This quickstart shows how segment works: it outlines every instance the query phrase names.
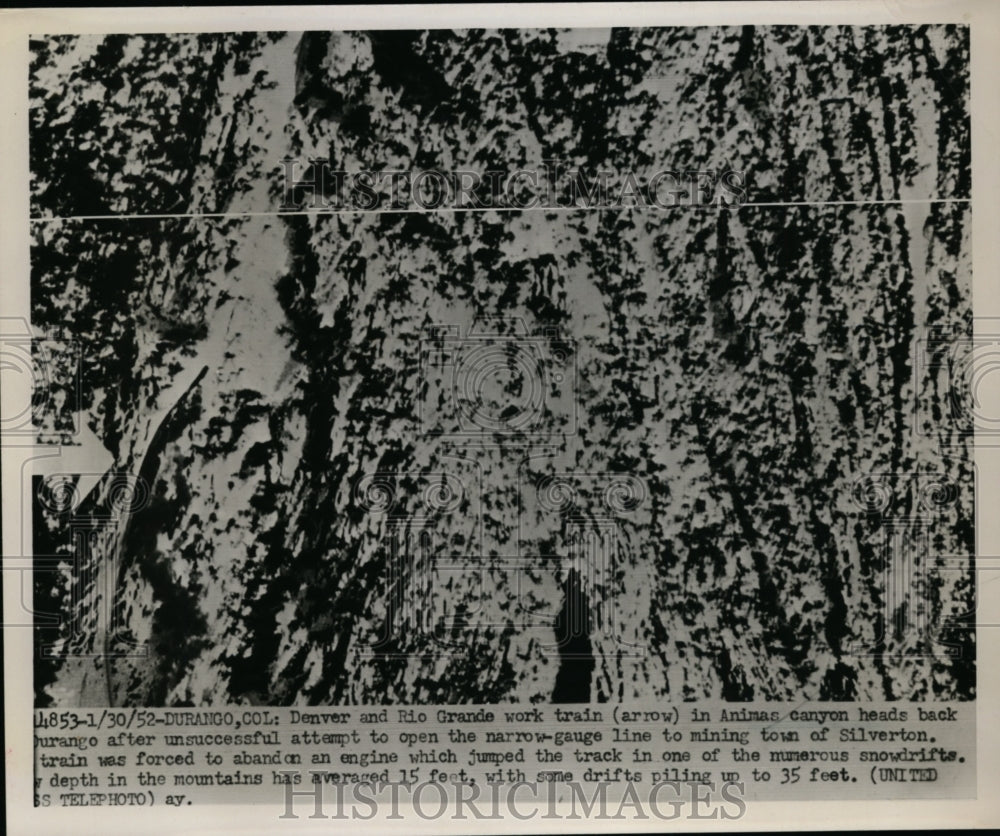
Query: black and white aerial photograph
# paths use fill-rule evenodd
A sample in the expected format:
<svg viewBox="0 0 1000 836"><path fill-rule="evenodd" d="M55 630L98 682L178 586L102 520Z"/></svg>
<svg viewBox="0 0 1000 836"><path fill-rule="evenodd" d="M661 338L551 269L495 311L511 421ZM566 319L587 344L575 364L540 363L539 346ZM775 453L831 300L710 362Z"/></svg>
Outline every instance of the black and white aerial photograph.
<svg viewBox="0 0 1000 836"><path fill-rule="evenodd" d="M966 350L973 345L969 27L952 24L538 29L453 29L31 36L29 86L31 354L36 374L30 442L66 453L26 471L32 566L35 708L732 702L969 701L976 699L974 398Z"/></svg>

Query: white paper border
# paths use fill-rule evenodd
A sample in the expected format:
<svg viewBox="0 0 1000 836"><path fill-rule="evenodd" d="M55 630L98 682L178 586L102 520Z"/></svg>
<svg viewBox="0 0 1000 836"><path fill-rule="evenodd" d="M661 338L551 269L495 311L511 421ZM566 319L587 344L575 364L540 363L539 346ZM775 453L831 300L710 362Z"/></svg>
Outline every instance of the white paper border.
<svg viewBox="0 0 1000 836"><path fill-rule="evenodd" d="M617 3L455 5L56 9L0 10L0 317L29 316L29 227L27 83L29 34L181 32L390 28L669 26L673 25L963 23L971 26L971 98L973 197L973 297L976 317L1000 317L998 283L1000 228L1000 4L989 0L902 0L821 2ZM341 829L414 834L445 832L601 832L911 828L926 829L1000 826L1000 627L978 630L978 801L754 802L743 819L728 822L681 819L674 821L533 819L526 821L424 820L349 822L334 820L280 820L277 806L195 806L188 808L33 808L32 803L32 670L31 631L25 628L4 630L8 833L206 833L260 834L330 832ZM977 448L977 554L1000 555L1000 498L1000 449ZM7 500L19 488L20 466L27 451L5 448L2 455L4 555L20 553L19 503ZM20 590L4 582L5 607L17 607ZM4 404L23 403L21 393L11 387L0 393ZM980 615L1000 624L1000 611Z"/></svg>

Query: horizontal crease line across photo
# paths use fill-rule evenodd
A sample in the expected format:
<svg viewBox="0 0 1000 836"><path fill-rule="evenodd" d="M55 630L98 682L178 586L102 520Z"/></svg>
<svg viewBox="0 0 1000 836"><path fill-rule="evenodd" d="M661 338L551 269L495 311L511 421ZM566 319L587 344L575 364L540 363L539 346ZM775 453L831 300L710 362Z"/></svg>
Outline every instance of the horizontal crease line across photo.
<svg viewBox="0 0 1000 836"><path fill-rule="evenodd" d="M903 199L843 200L747 202L743 203L663 206L607 206L585 207L578 206L514 207L464 207L352 209L325 209L191 213L133 213L37 217L29 217L29 223L42 224L64 221L208 219L293 216L468 213L504 213L613 212L632 211L665 212L673 210L737 210L749 208L828 207L952 204L967 204L972 202L971 198L912 198Z"/></svg>

